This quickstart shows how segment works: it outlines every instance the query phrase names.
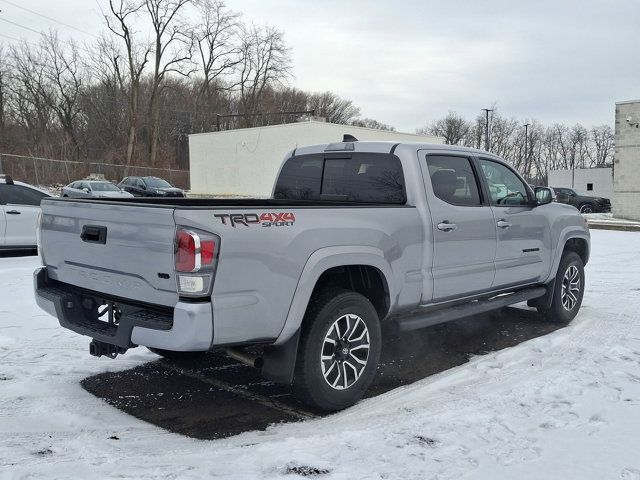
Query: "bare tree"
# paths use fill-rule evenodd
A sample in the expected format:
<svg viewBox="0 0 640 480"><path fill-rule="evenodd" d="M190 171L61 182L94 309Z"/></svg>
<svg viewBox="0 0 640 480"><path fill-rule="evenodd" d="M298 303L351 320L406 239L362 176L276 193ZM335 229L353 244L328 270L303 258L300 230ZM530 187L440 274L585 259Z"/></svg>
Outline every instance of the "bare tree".
<svg viewBox="0 0 640 480"><path fill-rule="evenodd" d="M239 77L238 82L240 90L240 103L242 107L246 127L255 126L256 117L260 110L260 101L263 93L267 87L282 83L290 74L291 65L289 49L285 45L282 32L272 27L258 27L253 25L242 32L243 38L241 44L241 61L239 65Z"/></svg>
<svg viewBox="0 0 640 480"><path fill-rule="evenodd" d="M600 167L612 163L612 157L614 149L615 136L612 128L608 125L600 125L602 126L593 127L590 132L590 137L592 145L588 152L591 166Z"/></svg>
<svg viewBox="0 0 640 480"><path fill-rule="evenodd" d="M196 0L196 6L201 22L195 29L195 47L197 48L199 61L203 77L199 95L206 98L210 97L212 90L221 88L220 80L230 75L241 62L240 48L237 41L238 37L238 32L241 27L240 19L242 15L228 9L222 0Z"/></svg>
<svg viewBox="0 0 640 480"><path fill-rule="evenodd" d="M8 60L3 43L0 43L0 145L4 144L5 130L5 115L7 91L8 69Z"/></svg>
<svg viewBox="0 0 640 480"><path fill-rule="evenodd" d="M462 144L472 129L472 125L465 118L453 111L449 111L446 117L435 121L427 127L421 128L416 130L416 133L439 136L444 137L444 144L455 145Z"/></svg>
<svg viewBox="0 0 640 480"><path fill-rule="evenodd" d="M127 68L125 56L116 43L116 39L102 36L95 44L88 46L85 58L85 68L88 78L87 84L82 93L82 109L86 116L85 142L90 140L93 148L98 148L102 151L109 151L108 155L116 158L107 158L110 162L123 157L121 149L122 143L120 139L127 138L128 130L128 105L129 87L126 74Z"/></svg>
<svg viewBox="0 0 640 480"><path fill-rule="evenodd" d="M10 111L17 122L25 127L26 131L30 138L28 151L32 153L42 153L41 148L45 148L47 138L52 126L53 114L48 103L45 88L47 82L42 51L23 40L18 45L12 45L9 52L11 73L9 87L11 95Z"/></svg>
<svg viewBox="0 0 640 480"><path fill-rule="evenodd" d="M76 132L77 122L80 112L79 103L81 91L84 86L84 78L79 51L77 44L72 40L63 43L59 39L56 31L51 31L47 34L42 36L41 41L42 56L44 72L47 82L43 87L44 97L49 106L55 114L66 139L66 143L70 144L71 150L71 156L75 159L79 159L79 144Z"/></svg>
<svg viewBox="0 0 640 480"><path fill-rule="evenodd" d="M354 121L360 114L360 109L354 105L351 100L343 99L334 93L327 91L319 93L312 93L309 97L307 110L314 110L316 116L325 117L330 123L344 124L348 124Z"/></svg>
<svg viewBox="0 0 640 480"><path fill-rule="evenodd" d="M191 63L194 38L191 34L188 26L182 16L184 7L193 3L193 0L145 0L144 3L150 18L154 34L153 39L153 51L154 55L153 72L149 102L149 122L150 128L149 151L149 163L156 166L158 142L160 132L160 121L161 99L163 84L167 75L174 73L179 75L188 76L195 71Z"/></svg>
<svg viewBox="0 0 640 480"><path fill-rule="evenodd" d="M138 12L144 5L129 0L109 0L110 11L112 16L105 15L105 20L110 31L122 40L125 48L126 62L126 73L118 68L117 72L121 85L128 84L128 129L125 165L131 165L134 158L137 134L139 107L140 81L150 53L150 45L138 44L134 38L134 33L131 29ZM119 57L114 53L114 65L119 65Z"/></svg>
<svg viewBox="0 0 640 480"><path fill-rule="evenodd" d="M393 126L386 124L374 119L368 118L364 118L362 119L357 119L352 121L351 124L358 127L362 127L381 130L394 132L396 130Z"/></svg>

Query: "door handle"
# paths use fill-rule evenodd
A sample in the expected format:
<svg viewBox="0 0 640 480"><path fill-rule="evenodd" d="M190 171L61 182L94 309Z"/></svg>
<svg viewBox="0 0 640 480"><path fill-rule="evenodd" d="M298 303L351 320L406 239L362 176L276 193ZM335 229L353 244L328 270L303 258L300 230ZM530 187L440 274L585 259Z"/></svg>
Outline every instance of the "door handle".
<svg viewBox="0 0 640 480"><path fill-rule="evenodd" d="M497 224L498 227L503 229L507 229L512 226L512 223L504 220L505 219L502 219L498 221Z"/></svg>
<svg viewBox="0 0 640 480"><path fill-rule="evenodd" d="M10 210L12 211L8 211L4 212L7 214L16 215L18 215L22 213L16 210Z"/></svg>
<svg viewBox="0 0 640 480"><path fill-rule="evenodd" d="M457 225L448 221L444 221L438 224L437 223L437 228L442 231L446 232L455 230L458 228Z"/></svg>

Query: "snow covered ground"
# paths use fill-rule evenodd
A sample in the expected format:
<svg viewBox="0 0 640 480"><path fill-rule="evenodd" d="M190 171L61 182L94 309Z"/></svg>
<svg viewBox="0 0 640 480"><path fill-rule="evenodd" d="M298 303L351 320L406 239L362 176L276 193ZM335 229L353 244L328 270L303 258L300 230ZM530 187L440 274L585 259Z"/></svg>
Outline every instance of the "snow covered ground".
<svg viewBox="0 0 640 480"><path fill-rule="evenodd" d="M275 426L264 432L249 432L226 440L202 441L171 434L120 412L83 390L78 383L85 377L109 369L126 369L156 357L139 348L114 361L89 357L86 340L58 327L56 320L39 311L32 298L31 274L37 263L37 258L0 258L0 479L8 478L239 478L293 478L302 473L333 479L599 479L640 480L640 233L592 231L592 259L587 268L588 287L580 314L569 327L502 351L475 358L467 364L363 402L346 411L325 418Z"/></svg>
<svg viewBox="0 0 640 480"><path fill-rule="evenodd" d="M621 224L640 225L640 222L632 220L625 219L613 217L613 213L593 213L591 214L583 214L589 223L617 224Z"/></svg>

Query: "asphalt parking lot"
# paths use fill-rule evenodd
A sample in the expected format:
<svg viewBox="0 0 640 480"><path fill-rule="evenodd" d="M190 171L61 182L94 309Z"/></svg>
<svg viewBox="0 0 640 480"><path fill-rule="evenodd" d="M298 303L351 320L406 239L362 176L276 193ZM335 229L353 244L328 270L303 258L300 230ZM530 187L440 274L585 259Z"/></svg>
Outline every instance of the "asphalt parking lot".
<svg viewBox="0 0 640 480"><path fill-rule="evenodd" d="M220 352L213 352L197 362L180 362L161 359L125 371L104 373L84 379L81 384L86 390L124 412L169 431L200 439L214 439L227 437L254 430L262 430L275 423L300 421L322 415L297 401L288 387L264 381L256 370L236 362ZM398 387L409 384L467 362L470 357L507 348L558 329L561 325L542 322L535 311L524 308L509 307L491 313L475 316L413 332L400 333L390 326L384 327L384 342L378 375L367 396L373 397Z"/></svg>

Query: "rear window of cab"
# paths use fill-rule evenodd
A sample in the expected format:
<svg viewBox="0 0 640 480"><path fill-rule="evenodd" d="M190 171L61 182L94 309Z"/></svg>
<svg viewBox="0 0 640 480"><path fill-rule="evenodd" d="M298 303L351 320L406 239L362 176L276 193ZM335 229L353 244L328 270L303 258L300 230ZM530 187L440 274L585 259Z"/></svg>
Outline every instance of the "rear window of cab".
<svg viewBox="0 0 640 480"><path fill-rule="evenodd" d="M328 156L321 154L295 156L286 161L277 180L274 197L278 199L311 200L329 200L366 203L395 204L406 204L405 183L401 163L398 157L390 154L370 153L351 153L344 157Z"/></svg>

